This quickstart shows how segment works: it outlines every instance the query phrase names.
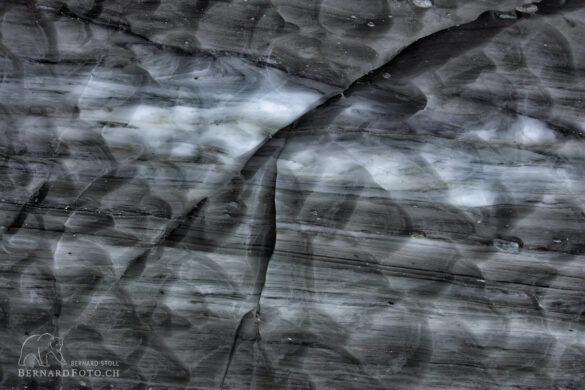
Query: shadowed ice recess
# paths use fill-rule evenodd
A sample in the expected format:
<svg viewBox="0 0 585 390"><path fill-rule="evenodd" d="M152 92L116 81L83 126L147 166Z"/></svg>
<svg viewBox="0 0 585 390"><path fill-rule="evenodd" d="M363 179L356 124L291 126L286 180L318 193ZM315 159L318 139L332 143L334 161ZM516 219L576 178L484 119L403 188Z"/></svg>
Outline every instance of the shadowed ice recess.
<svg viewBox="0 0 585 390"><path fill-rule="evenodd" d="M585 0L152 0L10 0L0 4L0 389L221 389L225 390L500 389L585 389L585 34ZM85 372L96 361L101 375Z"/></svg>

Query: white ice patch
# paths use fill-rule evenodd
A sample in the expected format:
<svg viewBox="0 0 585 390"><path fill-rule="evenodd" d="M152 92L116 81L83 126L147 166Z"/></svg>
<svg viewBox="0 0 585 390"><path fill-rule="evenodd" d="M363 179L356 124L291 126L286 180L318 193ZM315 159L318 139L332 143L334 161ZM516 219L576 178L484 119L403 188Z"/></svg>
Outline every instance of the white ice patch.
<svg viewBox="0 0 585 390"><path fill-rule="evenodd" d="M174 146L171 151L171 155L181 158L186 158L195 156L197 153L197 149L193 144L182 142L178 142L173 144Z"/></svg>
<svg viewBox="0 0 585 390"><path fill-rule="evenodd" d="M274 133L280 128L296 119L301 115L312 105L319 99L319 95L311 92L274 90L267 93L259 94L257 96L234 107L232 111L232 115L252 124L266 128L270 134Z"/></svg>
<svg viewBox="0 0 585 390"><path fill-rule="evenodd" d="M350 150L349 153L361 166L366 167L373 180L381 187L388 191L414 191L433 190L442 187L442 183L438 182L425 168L420 166L420 162L413 159L405 153L395 152L380 151L373 150L370 154L363 151Z"/></svg>
<svg viewBox="0 0 585 390"><path fill-rule="evenodd" d="M432 2L429 0L413 0L413 4L417 7L422 8L431 8L432 6Z"/></svg>
<svg viewBox="0 0 585 390"><path fill-rule="evenodd" d="M460 207L483 207L495 204L495 196L494 192L484 188L455 187L449 187L449 201L453 206Z"/></svg>
<svg viewBox="0 0 585 390"><path fill-rule="evenodd" d="M233 102L229 105L204 109L184 106L160 107L142 104L135 107L129 122L128 134L135 132L143 141L147 148L155 152L183 158L193 155L199 150L208 147L219 148L227 154L222 154L221 159L236 158L256 148L263 140L291 122L308 109L309 105L317 101L319 95L312 93L304 93L296 91L286 92L269 92L261 96L237 103Z"/></svg>
<svg viewBox="0 0 585 390"><path fill-rule="evenodd" d="M295 175L313 179L318 178L330 180L335 180L335 178L340 178L347 179L347 177L353 175L352 170L355 166L355 162L351 159L348 159L348 154L340 154L340 151L333 147L321 150L322 154L316 154L315 150L311 149L299 150L289 156L289 159L283 159L279 161L279 170Z"/></svg>
<svg viewBox="0 0 585 390"><path fill-rule="evenodd" d="M548 128L544 122L524 116L519 116L517 120L507 129L498 128L498 126L480 129L471 132L470 134L474 135L487 142L494 143L506 143L527 146L550 144L556 142L556 137L553 131Z"/></svg>
<svg viewBox="0 0 585 390"><path fill-rule="evenodd" d="M547 144L555 142L556 140L555 134L541 121L531 118L520 116L517 123L520 143L527 145Z"/></svg>
<svg viewBox="0 0 585 390"><path fill-rule="evenodd" d="M147 66L147 70L161 86L134 86L132 75L123 74L116 78L97 69L94 73L98 75L74 88L80 102L80 119L88 123L94 122L119 123L114 132L109 126L97 126L97 130L116 152L116 157L126 162L144 152L165 159L188 160L202 154L206 161L215 162L235 169L241 157L252 152L268 138L309 110L323 97L322 93L302 85L295 85L287 74L275 69L262 69L236 59L224 59L209 63L207 68L187 68L182 74L169 69L171 77L163 77L165 72ZM154 65L157 61L143 65Z"/></svg>

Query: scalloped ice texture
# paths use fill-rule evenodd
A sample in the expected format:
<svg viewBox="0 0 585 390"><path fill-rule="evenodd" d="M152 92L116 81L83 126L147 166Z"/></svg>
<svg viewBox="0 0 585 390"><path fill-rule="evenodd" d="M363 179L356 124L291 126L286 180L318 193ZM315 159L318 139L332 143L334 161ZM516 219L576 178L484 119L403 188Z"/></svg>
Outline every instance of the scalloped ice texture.
<svg viewBox="0 0 585 390"><path fill-rule="evenodd" d="M530 1L375 0L331 1L36 0L0 4L1 211L0 388L332 389L579 388L585 379L583 333L583 149L583 2L544 1L535 15ZM22 345L29 335L48 333L62 337L65 361L118 360L120 377L19 377L18 363ZM51 370L59 365L50 357Z"/></svg>

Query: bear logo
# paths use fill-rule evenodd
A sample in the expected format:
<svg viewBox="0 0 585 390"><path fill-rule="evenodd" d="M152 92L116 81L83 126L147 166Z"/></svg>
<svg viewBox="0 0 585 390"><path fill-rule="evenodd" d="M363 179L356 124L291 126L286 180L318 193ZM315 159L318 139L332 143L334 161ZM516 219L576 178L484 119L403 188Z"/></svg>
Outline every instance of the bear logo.
<svg viewBox="0 0 585 390"><path fill-rule="evenodd" d="M59 337L56 337L48 333L46 333L39 335L31 335L24 341L21 348L21 352L18 365L23 366L27 366L31 368L37 364L42 367L49 367L49 355L52 355L56 361L62 364L66 363L61 352L61 349L63 345L63 339Z"/></svg>

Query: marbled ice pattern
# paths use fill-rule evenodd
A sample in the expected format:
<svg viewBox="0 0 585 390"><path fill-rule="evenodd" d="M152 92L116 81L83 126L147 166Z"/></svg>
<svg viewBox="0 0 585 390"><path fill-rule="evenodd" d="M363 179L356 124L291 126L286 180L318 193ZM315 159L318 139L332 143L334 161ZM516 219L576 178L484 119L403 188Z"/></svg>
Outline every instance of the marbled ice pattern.
<svg viewBox="0 0 585 390"><path fill-rule="evenodd" d="M17 0L0 3L0 268L0 389L585 389L585 113L585 1L546 0L536 4L521 0L235 0L231 1L185 0ZM64 365L51 358L49 370L63 369L73 361L119 361L120 377L36 377L19 375L21 346L29 336L46 333L63 338Z"/></svg>

